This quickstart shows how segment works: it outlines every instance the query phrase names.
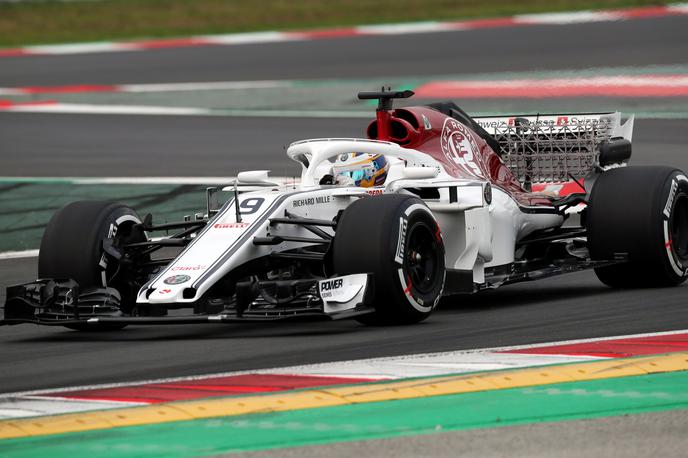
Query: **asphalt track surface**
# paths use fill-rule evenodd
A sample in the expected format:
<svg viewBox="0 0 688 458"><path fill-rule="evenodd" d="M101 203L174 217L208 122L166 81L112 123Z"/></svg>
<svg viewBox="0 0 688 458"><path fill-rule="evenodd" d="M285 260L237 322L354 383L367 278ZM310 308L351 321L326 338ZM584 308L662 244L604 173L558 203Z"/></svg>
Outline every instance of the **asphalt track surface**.
<svg viewBox="0 0 688 458"><path fill-rule="evenodd" d="M148 52L126 52L59 56L3 58L0 64L0 86L148 83L208 81L327 78L453 74L602 67L684 63L688 50L686 35L688 16L629 21L566 25L534 26L392 36L344 38L299 42L157 50Z"/></svg>
<svg viewBox="0 0 688 458"><path fill-rule="evenodd" d="M603 286L590 271L533 283L509 286L490 293L447 300L430 319L418 325L397 327L366 327L351 321L325 322L305 322L147 327L130 327L118 332L86 333L28 325L0 328L1 364L5 369L0 376L0 390L6 392L80 384L116 382L239 370L245 370L372 357L479 348L688 328L687 286L657 290L614 291ZM3 283L31 278L35 268L35 259L0 261L0 277Z"/></svg>
<svg viewBox="0 0 688 458"><path fill-rule="evenodd" d="M108 334L85 333L28 325L0 328L0 392L272 367L369 357L488 347L688 328L687 286L657 290L614 291L601 285L590 271L532 283L506 287L495 292L445 301L439 311L424 323L408 327L368 328L354 322L134 327ZM570 26L549 26L391 37L337 39L314 42L35 58L13 58L0 60L0 86L226 80L231 79L311 78L431 73L450 73L685 63L688 47L686 17ZM43 115L7 114L0 116L1 175L168 175L216 175L226 159L227 141L246 149L246 156L232 157L238 168L263 168L267 162L283 163L281 146L301 137L356 135L365 120L325 120ZM647 120L636 124L634 163L666 163L688 169L684 146L688 139L688 121ZM34 278L36 259L0 260L0 287ZM140 170L149 164L158 164L158 174Z"/></svg>
<svg viewBox="0 0 688 458"><path fill-rule="evenodd" d="M2 176L232 176L242 170L269 169L274 176L289 176L300 173L299 166L285 156L286 147L293 141L317 137L362 137L369 120L362 118L329 119L212 117L95 115L7 113L0 113L0 150L2 154ZM635 123L633 164L658 164L673 165L688 170L688 120L666 120L644 119Z"/></svg>
<svg viewBox="0 0 688 458"><path fill-rule="evenodd" d="M285 157L286 146L293 141L311 137L362 137L369 121L365 119L320 119L209 117L90 115L58 115L19 113L0 113L0 148L3 152L2 176L231 176L242 170L269 169L275 176L287 176L300 173L299 165Z"/></svg>

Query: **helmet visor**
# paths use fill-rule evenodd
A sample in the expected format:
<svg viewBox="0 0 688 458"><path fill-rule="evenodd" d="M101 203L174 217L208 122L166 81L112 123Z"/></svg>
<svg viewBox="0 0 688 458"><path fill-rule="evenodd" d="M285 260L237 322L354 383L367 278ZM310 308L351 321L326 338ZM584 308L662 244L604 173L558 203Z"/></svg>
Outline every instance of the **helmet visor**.
<svg viewBox="0 0 688 458"><path fill-rule="evenodd" d="M357 182L365 178L366 174L364 170L354 170L356 171L352 171L342 172L341 174L348 177Z"/></svg>

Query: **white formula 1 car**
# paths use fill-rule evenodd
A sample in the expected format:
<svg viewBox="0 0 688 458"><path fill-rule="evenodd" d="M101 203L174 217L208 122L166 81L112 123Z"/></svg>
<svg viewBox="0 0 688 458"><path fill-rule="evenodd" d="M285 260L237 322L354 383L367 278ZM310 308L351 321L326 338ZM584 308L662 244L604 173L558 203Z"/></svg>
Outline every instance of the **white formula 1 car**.
<svg viewBox="0 0 688 458"><path fill-rule="evenodd" d="M592 268L602 282L612 287L676 286L687 278L688 268L688 177L673 167L626 167L631 151L632 118L622 125L619 113L471 118L452 102L393 109L392 99L410 97L412 91L359 93L359 98L379 100L376 119L367 127L367 139L317 139L294 142L286 153L303 167L299 186L283 186L272 182L266 171L243 172L225 188L229 198L220 206L216 187L207 190L207 209L204 215L172 224L155 224L150 214L141 220L131 208L115 202L79 201L60 209L49 222L41 243L37 281L8 288L4 324L34 323L84 329L118 328L130 324L197 323L284 319L308 316L334 319L352 317L369 324L399 324L419 322L429 316L443 296L474 292L513 283ZM177 231L173 236L151 237L157 231Z"/></svg>

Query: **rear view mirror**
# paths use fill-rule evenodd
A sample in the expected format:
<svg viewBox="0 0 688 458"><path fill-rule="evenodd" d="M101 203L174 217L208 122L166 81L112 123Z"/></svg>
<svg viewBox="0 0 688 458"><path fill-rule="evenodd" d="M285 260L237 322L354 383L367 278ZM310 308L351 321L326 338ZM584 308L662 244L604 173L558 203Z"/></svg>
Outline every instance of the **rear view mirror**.
<svg viewBox="0 0 688 458"><path fill-rule="evenodd" d="M206 190L206 194L207 214L209 218L215 214L219 211L220 205L218 196L219 188L215 187L207 187Z"/></svg>
<svg viewBox="0 0 688 458"><path fill-rule="evenodd" d="M237 181L239 185L244 184L263 184L267 182L269 175L269 170L253 170L251 171L247 171L239 172L237 176Z"/></svg>

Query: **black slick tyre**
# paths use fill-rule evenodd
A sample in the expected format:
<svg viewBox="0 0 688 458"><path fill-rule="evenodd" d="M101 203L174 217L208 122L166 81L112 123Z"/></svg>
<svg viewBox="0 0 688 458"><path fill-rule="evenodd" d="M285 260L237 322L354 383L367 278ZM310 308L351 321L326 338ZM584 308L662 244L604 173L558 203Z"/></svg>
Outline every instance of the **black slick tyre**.
<svg viewBox="0 0 688 458"><path fill-rule="evenodd" d="M117 238L123 243L142 241L146 238L145 233L133 229L135 224L142 222L135 211L123 204L104 201L79 201L67 205L55 213L48 224L43 235L39 253L38 272L39 278L73 279L78 283L81 290L91 287L111 287L117 289L121 297L121 310L127 314L135 305L137 286L127 274L118 261L103 251L103 240L110 238ZM121 328L125 326L100 325L96 327L92 325L73 325L67 327L80 330L101 330Z"/></svg>
<svg viewBox="0 0 688 458"><path fill-rule="evenodd" d="M593 260L611 260L626 257L628 262L595 268L598 278L606 285L619 288L675 286L686 280L688 273L688 177L681 171L670 167L652 166L618 168L602 173L595 181L588 205L586 222L590 255Z"/></svg>
<svg viewBox="0 0 688 458"><path fill-rule="evenodd" d="M359 321L366 324L385 325L408 324L420 322L430 315L441 298L445 278L444 247L439 227L431 212L421 199L406 195L385 195L362 198L350 205L342 214L339 220L332 248L332 267L337 274L372 273L374 277L374 313L360 317Z"/></svg>

